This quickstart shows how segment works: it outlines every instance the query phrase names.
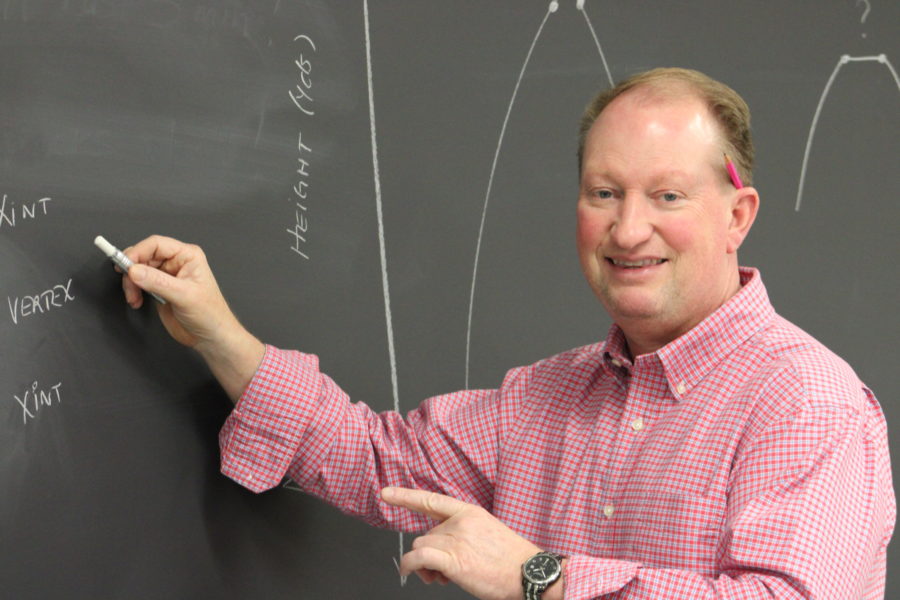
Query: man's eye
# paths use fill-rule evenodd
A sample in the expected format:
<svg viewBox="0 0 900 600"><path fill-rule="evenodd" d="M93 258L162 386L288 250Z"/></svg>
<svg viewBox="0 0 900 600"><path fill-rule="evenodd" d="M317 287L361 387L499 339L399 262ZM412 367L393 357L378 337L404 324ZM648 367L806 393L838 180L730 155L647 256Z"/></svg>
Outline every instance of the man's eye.
<svg viewBox="0 0 900 600"><path fill-rule="evenodd" d="M613 197L612 191L605 189L597 190L593 194L596 198L603 199L609 199Z"/></svg>
<svg viewBox="0 0 900 600"><path fill-rule="evenodd" d="M662 199L667 202L673 202L679 199L679 195L673 192L667 192L662 195Z"/></svg>

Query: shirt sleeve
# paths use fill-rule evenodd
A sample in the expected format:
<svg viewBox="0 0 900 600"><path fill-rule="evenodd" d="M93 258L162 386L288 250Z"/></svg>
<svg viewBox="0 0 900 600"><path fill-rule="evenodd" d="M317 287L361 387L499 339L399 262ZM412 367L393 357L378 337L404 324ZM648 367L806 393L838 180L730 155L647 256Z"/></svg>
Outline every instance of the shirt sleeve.
<svg viewBox="0 0 900 600"><path fill-rule="evenodd" d="M469 390L428 399L405 417L390 411L377 413L361 402L353 403L334 381L319 371L316 356L267 346L263 361L220 432L221 472L252 491L260 492L278 485L286 475L302 489L375 526L420 532L434 525L424 516L382 503L379 491L386 486L412 487L446 494L490 510L499 441L500 392L496 390Z"/></svg>
<svg viewBox="0 0 900 600"><path fill-rule="evenodd" d="M691 571L651 568L641 563L584 556L569 556L564 576L566 600L660 598L785 599L814 598L842 600L884 598L886 549L895 523L896 506L891 477L884 415L870 391L862 387L860 403L808 403L795 415L777 415L764 427L760 427L737 456L729 487L729 503L722 535L716 577L706 577Z"/></svg>

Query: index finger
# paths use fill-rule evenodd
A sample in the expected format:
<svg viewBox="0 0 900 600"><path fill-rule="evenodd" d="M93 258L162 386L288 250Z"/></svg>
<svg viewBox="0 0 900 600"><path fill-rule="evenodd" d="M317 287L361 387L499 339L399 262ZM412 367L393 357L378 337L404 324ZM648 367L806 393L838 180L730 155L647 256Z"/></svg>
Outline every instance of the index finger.
<svg viewBox="0 0 900 600"><path fill-rule="evenodd" d="M409 509L439 521L443 521L462 511L471 505L452 497L428 491L396 487L387 487L382 490L382 498L389 504Z"/></svg>
<svg viewBox="0 0 900 600"><path fill-rule="evenodd" d="M196 247L173 238L159 235L153 235L129 247L123 251L133 262L145 264L156 267L178 255L183 255L186 259L191 257Z"/></svg>

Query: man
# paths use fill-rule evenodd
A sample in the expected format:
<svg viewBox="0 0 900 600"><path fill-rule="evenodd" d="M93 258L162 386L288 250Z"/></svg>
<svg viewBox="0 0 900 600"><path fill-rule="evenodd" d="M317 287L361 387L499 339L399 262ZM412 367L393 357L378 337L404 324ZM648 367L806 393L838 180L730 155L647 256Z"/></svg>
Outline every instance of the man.
<svg viewBox="0 0 900 600"><path fill-rule="evenodd" d="M885 553L896 519L885 423L878 402L844 362L773 311L757 270L738 267L737 251L752 225L760 202L755 188L732 185L723 155L734 156L744 181L750 182L753 155L746 104L730 88L692 70L664 69L638 74L597 98L587 109L582 126L577 241L584 276L615 323L604 341L510 371L499 389L465 391L429 399L404 419L393 413L375 414L363 404L353 404L331 379L319 372L316 357L265 346L242 328L229 310L199 249L167 238L149 237L126 252L138 264L123 281L127 301L137 308L145 289L167 298L159 313L172 336L200 352L236 405L220 436L223 472L256 492L275 486L286 474L309 492L374 525L423 532L400 562L402 573L416 572L424 581L454 582L479 598L880 598L884 595Z"/></svg>

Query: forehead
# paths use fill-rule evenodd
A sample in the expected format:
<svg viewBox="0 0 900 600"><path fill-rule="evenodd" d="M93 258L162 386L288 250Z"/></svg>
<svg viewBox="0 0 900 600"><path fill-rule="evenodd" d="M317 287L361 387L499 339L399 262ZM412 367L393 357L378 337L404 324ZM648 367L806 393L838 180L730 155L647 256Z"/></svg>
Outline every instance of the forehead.
<svg viewBox="0 0 900 600"><path fill-rule="evenodd" d="M635 89L616 98L602 111L588 132L585 142L584 169L639 165L645 169L647 160L664 168L682 168L718 160L723 150L722 138L718 124L702 100L691 94L661 95Z"/></svg>

